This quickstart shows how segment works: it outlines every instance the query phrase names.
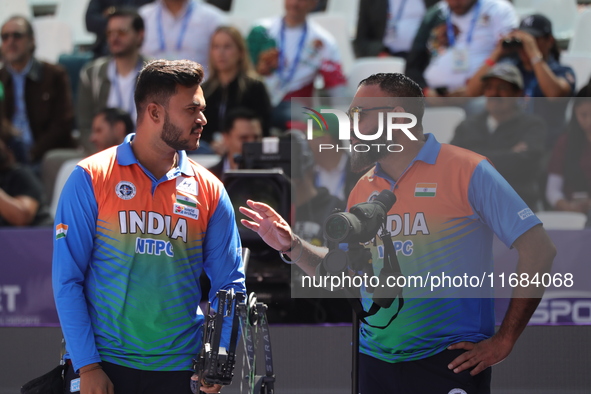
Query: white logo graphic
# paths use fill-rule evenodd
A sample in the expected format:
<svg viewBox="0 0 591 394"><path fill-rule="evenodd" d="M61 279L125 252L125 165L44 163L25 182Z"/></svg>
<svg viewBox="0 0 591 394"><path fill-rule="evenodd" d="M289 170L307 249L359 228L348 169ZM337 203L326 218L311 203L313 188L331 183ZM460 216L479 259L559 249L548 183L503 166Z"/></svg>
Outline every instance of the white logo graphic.
<svg viewBox="0 0 591 394"><path fill-rule="evenodd" d="M193 178L188 178L178 177L176 183L177 181L177 185L176 189L179 191L189 194L197 196L198 194L198 189L196 180Z"/></svg>
<svg viewBox="0 0 591 394"><path fill-rule="evenodd" d="M130 182L126 181L122 181L117 184L115 191L118 197L124 200L129 200L133 198L136 194L136 188L134 184Z"/></svg>
<svg viewBox="0 0 591 394"><path fill-rule="evenodd" d="M535 215L529 207L518 212L518 214L522 221L529 217Z"/></svg>
<svg viewBox="0 0 591 394"><path fill-rule="evenodd" d="M468 393L464 390L459 388L453 388L455 389L450 390L448 394L466 394Z"/></svg>
<svg viewBox="0 0 591 394"><path fill-rule="evenodd" d="M71 393L75 393L80 391L80 378L75 379L71 380L70 385L70 391Z"/></svg>

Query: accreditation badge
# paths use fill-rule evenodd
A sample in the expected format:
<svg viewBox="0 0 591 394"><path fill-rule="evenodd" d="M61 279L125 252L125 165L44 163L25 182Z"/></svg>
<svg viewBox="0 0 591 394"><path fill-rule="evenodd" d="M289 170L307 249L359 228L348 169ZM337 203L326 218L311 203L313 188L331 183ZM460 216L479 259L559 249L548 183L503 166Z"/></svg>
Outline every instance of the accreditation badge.
<svg viewBox="0 0 591 394"><path fill-rule="evenodd" d="M466 48L452 48L453 60L453 71L456 73L463 73L469 71L469 57L468 52Z"/></svg>

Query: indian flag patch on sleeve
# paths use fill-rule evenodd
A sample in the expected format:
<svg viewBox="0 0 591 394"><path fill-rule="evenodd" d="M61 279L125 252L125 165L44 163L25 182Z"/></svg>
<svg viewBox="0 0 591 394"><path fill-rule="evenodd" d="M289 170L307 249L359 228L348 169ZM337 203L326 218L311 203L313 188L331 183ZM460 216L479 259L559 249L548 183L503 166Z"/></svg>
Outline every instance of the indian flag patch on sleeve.
<svg viewBox="0 0 591 394"><path fill-rule="evenodd" d="M56 240L61 238L65 238L67 234L68 229L68 225L66 225L62 223L61 223L56 226Z"/></svg>
<svg viewBox="0 0 591 394"><path fill-rule="evenodd" d="M435 183L417 183L415 189L414 197L434 197L436 196L436 192L437 184Z"/></svg>

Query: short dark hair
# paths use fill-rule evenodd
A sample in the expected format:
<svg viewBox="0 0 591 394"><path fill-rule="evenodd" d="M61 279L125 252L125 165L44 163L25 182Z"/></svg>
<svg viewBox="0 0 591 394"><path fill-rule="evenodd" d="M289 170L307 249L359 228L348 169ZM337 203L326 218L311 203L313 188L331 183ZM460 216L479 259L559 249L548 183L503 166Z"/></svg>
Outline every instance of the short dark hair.
<svg viewBox="0 0 591 394"><path fill-rule="evenodd" d="M146 64L140 72L138 76L134 99L137 110L138 120L139 122L148 102L155 102L167 108L170 97L176 93L177 85L185 87L191 87L199 85L202 81L204 76L204 72L202 66L195 62L187 60L177 60L173 61L163 60L155 60Z"/></svg>
<svg viewBox="0 0 591 394"><path fill-rule="evenodd" d="M255 112L248 108L244 107L237 107L228 111L225 116L223 120L221 131L224 133L229 133L234 126L235 121L239 119L254 120L261 121Z"/></svg>
<svg viewBox="0 0 591 394"><path fill-rule="evenodd" d="M12 21L16 21L20 20L24 22L26 35L34 41L35 37L34 30L31 23L25 16L21 15L13 15L5 21L1 28L3 28L7 22ZM35 43L33 43L33 46L30 53L34 54L36 47Z"/></svg>
<svg viewBox="0 0 591 394"><path fill-rule="evenodd" d="M14 15L10 17L3 23L2 28L5 24L10 21L21 20L23 21L25 25L26 33L29 37L34 38L34 30L31 23L25 16L21 15Z"/></svg>
<svg viewBox="0 0 591 394"><path fill-rule="evenodd" d="M410 78L400 73L378 73L370 76L359 82L358 86L367 85L378 85L381 90L389 94L393 97L410 98L402 101L401 106L410 113L414 114L417 118L417 126L421 125L425 107L424 95L420 86Z"/></svg>
<svg viewBox="0 0 591 394"><path fill-rule="evenodd" d="M128 17L132 19L132 28L137 32L144 31L145 27L144 20L134 8L126 6L122 6L124 7L119 7L115 8L114 12L110 13L107 18L108 22L112 17Z"/></svg>
<svg viewBox="0 0 591 394"><path fill-rule="evenodd" d="M130 115L128 112L119 108L105 108L96 113L95 117L100 115L104 116L106 122L112 127L118 122L123 122L125 127L125 133L126 135L134 132L135 127Z"/></svg>

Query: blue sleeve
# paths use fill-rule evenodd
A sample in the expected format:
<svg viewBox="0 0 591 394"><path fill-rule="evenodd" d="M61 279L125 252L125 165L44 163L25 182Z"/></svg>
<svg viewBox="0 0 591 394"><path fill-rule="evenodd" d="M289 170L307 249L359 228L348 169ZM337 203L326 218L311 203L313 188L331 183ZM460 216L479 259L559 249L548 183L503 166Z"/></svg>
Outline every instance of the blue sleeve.
<svg viewBox="0 0 591 394"><path fill-rule="evenodd" d="M215 297L218 290L228 290L232 289L236 292L242 292L246 294L244 269L242 259L241 244L238 229L235 222L235 217L232 205L226 191L223 188L217 207L208 224L203 246L204 260L204 269L211 282L211 289L209 295L209 299L213 307L217 309L217 301ZM221 345L227 347L230 338L231 318L227 318L224 322Z"/></svg>
<svg viewBox="0 0 591 394"><path fill-rule="evenodd" d="M557 75L555 76L559 77L564 78L569 84L571 87L571 93L575 93L576 91L576 76L572 68L568 66L567 66L562 65L555 70L552 71Z"/></svg>
<svg viewBox="0 0 591 394"><path fill-rule="evenodd" d="M67 349L76 371L83 366L101 361L96 345L84 291L86 273L91 259L96 228L98 209L90 177L85 170L77 166L71 174L62 191L55 218L56 236L54 243L52 270L52 280L55 301Z"/></svg>
<svg viewBox="0 0 591 394"><path fill-rule="evenodd" d="M469 186L468 198L476 217L484 223L504 242L507 247L511 248L515 240L528 230L541 222L527 205L509 184L487 160L483 160L478 165L472 175Z"/></svg>

